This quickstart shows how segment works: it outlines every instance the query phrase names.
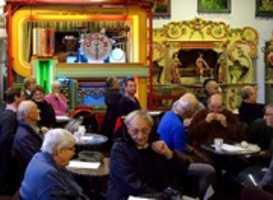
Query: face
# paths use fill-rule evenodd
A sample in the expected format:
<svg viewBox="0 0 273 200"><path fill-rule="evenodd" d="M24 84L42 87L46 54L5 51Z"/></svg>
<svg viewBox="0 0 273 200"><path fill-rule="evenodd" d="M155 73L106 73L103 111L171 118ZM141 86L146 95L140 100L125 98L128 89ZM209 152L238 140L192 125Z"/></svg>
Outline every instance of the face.
<svg viewBox="0 0 273 200"><path fill-rule="evenodd" d="M115 89L119 89L120 86L119 83L118 79L114 79L113 81L113 85L112 88Z"/></svg>
<svg viewBox="0 0 273 200"><path fill-rule="evenodd" d="M267 126L273 127L273 108L269 107L267 107L265 111L264 118L266 122Z"/></svg>
<svg viewBox="0 0 273 200"><path fill-rule="evenodd" d="M29 84L27 88L28 89L32 91L36 85L36 83L35 79L31 79L29 82Z"/></svg>
<svg viewBox="0 0 273 200"><path fill-rule="evenodd" d="M38 102L42 102L44 99L44 93L38 90L36 90L33 95L33 97L34 101Z"/></svg>
<svg viewBox="0 0 273 200"><path fill-rule="evenodd" d="M58 150L57 152L58 162L57 164L62 167L63 167L67 166L69 162L73 157L75 154L75 147L73 144L72 146L63 148Z"/></svg>
<svg viewBox="0 0 273 200"><path fill-rule="evenodd" d="M217 95L215 97L215 95L211 97L208 107L210 111L210 112L219 113L223 111L223 104L222 97Z"/></svg>
<svg viewBox="0 0 273 200"><path fill-rule="evenodd" d="M206 89L209 95L210 96L214 94L216 94L220 92L220 87L218 83L214 81L210 81L207 85Z"/></svg>
<svg viewBox="0 0 273 200"><path fill-rule="evenodd" d="M52 91L54 93L60 93L60 85L58 84L53 84Z"/></svg>
<svg viewBox="0 0 273 200"><path fill-rule="evenodd" d="M36 104L35 104L31 107L28 117L31 122L38 122L40 119L40 112Z"/></svg>
<svg viewBox="0 0 273 200"><path fill-rule="evenodd" d="M251 88L250 93L248 100L250 103L256 103L257 95L256 89L255 88Z"/></svg>
<svg viewBox="0 0 273 200"><path fill-rule="evenodd" d="M126 86L125 87L125 92L132 96L134 96L136 92L136 83L133 81L128 81Z"/></svg>
<svg viewBox="0 0 273 200"><path fill-rule="evenodd" d="M131 138L135 143L138 147L142 147L146 145L148 142L149 137L151 130L151 128L145 120L140 117L137 116L131 121L127 128L128 128L128 132Z"/></svg>

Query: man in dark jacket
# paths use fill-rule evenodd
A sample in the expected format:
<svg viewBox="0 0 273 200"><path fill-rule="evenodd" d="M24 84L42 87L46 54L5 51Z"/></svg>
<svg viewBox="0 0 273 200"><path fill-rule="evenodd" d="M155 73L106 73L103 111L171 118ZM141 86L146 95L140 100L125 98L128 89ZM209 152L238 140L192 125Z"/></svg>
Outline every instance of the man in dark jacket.
<svg viewBox="0 0 273 200"><path fill-rule="evenodd" d="M12 179L11 160L11 150L13 141L17 126L17 120L16 116L17 108L22 99L21 89L17 88L9 88L5 93L5 101L7 105L6 106L5 110L1 112L0 117L0 172L0 193L12 193L15 191L8 191L11 190L9 183L9 180Z"/></svg>
<svg viewBox="0 0 273 200"><path fill-rule="evenodd" d="M138 100L135 96L136 92L136 84L134 79L133 78L129 78L125 80L124 96L120 99L118 107L119 112L119 116L124 116L133 111L141 108L140 104Z"/></svg>
<svg viewBox="0 0 273 200"><path fill-rule="evenodd" d="M18 189L22 180L26 167L31 159L35 153L39 151L42 143L42 139L40 135L37 127L37 123L39 120L39 112L37 106L34 102L27 100L29 101L24 101L20 103L17 114L17 118L19 122L12 148L12 156L16 164L16 185Z"/></svg>
<svg viewBox="0 0 273 200"><path fill-rule="evenodd" d="M124 137L117 141L112 148L111 157L111 164L109 181L108 185L107 200L127 200L129 195L139 196L146 194L157 192L162 192L167 186L172 186L175 181L175 178L180 178L186 173L189 163L188 159L175 152L170 150L163 140L150 143L150 136L153 124L153 121L146 111L135 111L127 115L124 122L128 130L124 132Z"/></svg>

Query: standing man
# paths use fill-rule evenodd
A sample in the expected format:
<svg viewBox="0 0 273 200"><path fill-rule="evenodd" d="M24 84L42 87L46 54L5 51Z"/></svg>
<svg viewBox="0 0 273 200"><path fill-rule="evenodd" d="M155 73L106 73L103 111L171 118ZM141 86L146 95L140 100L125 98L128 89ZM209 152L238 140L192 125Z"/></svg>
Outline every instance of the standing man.
<svg viewBox="0 0 273 200"><path fill-rule="evenodd" d="M124 96L120 99L118 109L119 107L119 116L123 116L126 115L131 112L135 110L137 110L141 108L140 104L138 100L135 96L136 92L136 84L134 79L133 78L129 78L125 80L125 91Z"/></svg>
<svg viewBox="0 0 273 200"><path fill-rule="evenodd" d="M5 110L1 112L0 117L0 193L11 193L14 191L8 191L10 190L9 181L11 178L11 150L13 141L17 126L17 120L16 116L17 108L22 99L21 89L17 88L9 88L5 93L5 101L7 105L6 106Z"/></svg>

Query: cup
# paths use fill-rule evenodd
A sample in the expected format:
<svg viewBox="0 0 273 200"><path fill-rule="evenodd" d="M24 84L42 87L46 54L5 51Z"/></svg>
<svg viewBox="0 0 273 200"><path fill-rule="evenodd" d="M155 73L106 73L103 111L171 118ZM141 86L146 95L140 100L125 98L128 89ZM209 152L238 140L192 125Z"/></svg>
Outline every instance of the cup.
<svg viewBox="0 0 273 200"><path fill-rule="evenodd" d="M216 151L221 151L222 150L223 140L222 138L215 138L214 141L214 146Z"/></svg>

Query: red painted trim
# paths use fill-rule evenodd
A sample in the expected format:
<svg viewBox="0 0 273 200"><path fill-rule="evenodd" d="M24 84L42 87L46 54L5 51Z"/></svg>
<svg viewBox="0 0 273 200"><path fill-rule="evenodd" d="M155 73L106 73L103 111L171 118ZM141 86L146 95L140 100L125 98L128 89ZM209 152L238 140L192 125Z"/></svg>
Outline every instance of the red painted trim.
<svg viewBox="0 0 273 200"><path fill-rule="evenodd" d="M13 76L13 72L12 67L13 65L12 50L11 40L12 36L12 21L11 23L12 15L12 7L11 5L7 5L6 9L7 15L7 43L8 41L7 50L8 61L7 66L7 79L8 87L12 86L14 78Z"/></svg>

